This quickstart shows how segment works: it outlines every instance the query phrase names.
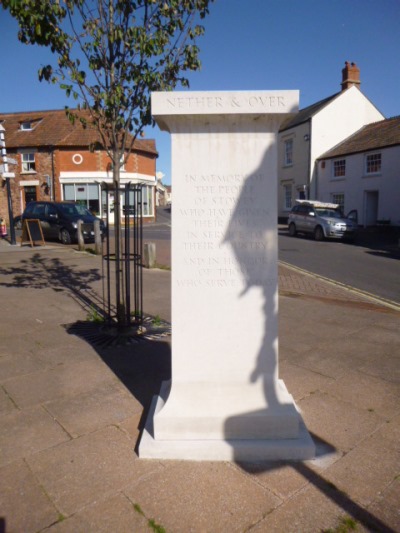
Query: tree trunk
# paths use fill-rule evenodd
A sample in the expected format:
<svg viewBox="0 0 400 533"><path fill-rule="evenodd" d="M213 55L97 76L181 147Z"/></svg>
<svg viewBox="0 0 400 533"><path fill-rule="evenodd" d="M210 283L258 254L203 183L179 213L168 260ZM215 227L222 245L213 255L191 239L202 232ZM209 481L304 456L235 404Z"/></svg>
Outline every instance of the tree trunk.
<svg viewBox="0 0 400 533"><path fill-rule="evenodd" d="M116 303L117 323L119 327L123 327L127 325L125 300L123 288L124 274L124 267L122 243L121 232L121 214L120 191L120 176L119 159L114 157L113 172L113 180L115 193L114 202L114 215L115 219L114 223L115 235L115 281Z"/></svg>

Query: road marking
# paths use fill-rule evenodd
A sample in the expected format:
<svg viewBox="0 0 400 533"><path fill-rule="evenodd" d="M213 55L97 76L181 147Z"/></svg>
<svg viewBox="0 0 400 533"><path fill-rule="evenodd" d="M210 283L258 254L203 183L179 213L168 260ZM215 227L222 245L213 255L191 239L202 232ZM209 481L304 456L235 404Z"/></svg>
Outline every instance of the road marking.
<svg viewBox="0 0 400 533"><path fill-rule="evenodd" d="M306 270L281 260L279 260L278 263L300 273L323 281L334 286L339 287L353 293L364 297L393 309L400 312L400 304L394 301L384 298L375 295L366 291L359 289L312 272Z"/></svg>

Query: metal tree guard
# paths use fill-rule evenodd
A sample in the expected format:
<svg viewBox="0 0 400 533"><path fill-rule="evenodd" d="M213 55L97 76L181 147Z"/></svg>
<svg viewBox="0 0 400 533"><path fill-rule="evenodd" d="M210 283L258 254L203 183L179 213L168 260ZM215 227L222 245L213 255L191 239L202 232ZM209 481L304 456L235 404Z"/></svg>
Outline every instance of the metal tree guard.
<svg viewBox="0 0 400 533"><path fill-rule="evenodd" d="M143 321L143 275L142 271L143 243L143 209L142 194L143 186L139 184L133 185L129 183L117 189L114 184L102 183L102 193L105 192L106 200L106 221L107 225L105 249L103 260L105 267L105 289L103 293L105 318L109 326L117 326L119 330L128 329L141 325ZM121 246L119 254L112 250L112 243L110 237L109 192L114 192L114 198L120 194L124 195L123 215L125 223L120 225L121 231L120 240ZM122 298L123 308L123 315L116 309L116 305ZM113 299L112 280L116 288L115 299ZM119 238L115 234L115 239Z"/></svg>

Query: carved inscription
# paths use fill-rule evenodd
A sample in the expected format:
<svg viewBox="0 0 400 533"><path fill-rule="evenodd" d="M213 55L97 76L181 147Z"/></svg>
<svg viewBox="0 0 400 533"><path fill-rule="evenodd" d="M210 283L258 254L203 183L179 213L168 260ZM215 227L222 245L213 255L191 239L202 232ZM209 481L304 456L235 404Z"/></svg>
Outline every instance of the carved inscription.
<svg viewBox="0 0 400 533"><path fill-rule="evenodd" d="M178 110L220 110L232 108L238 109L245 108L253 108L262 109L268 112L272 110L282 109L287 105L284 95L248 95L242 96L238 95L220 96L214 96L210 95L204 96L172 96L167 98L167 103L170 108Z"/></svg>
<svg viewBox="0 0 400 533"><path fill-rule="evenodd" d="M186 174L184 187L188 189L189 206L179 209L179 217L184 237L180 243L182 267L181 271L186 273L176 279L179 287L237 288L241 289L252 286L264 286L277 281L268 279L268 267L271 261L269 250L268 233L271 223L269 209L257 200L266 178L263 174L246 175L236 174L227 175L213 174L206 175Z"/></svg>

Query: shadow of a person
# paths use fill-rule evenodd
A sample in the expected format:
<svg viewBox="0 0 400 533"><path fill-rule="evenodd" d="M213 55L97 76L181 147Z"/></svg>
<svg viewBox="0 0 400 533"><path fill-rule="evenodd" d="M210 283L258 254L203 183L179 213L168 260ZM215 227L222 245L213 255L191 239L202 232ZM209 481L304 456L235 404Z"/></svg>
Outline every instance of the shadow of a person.
<svg viewBox="0 0 400 533"><path fill-rule="evenodd" d="M244 287L238 298L244 298L249 291L257 289L262 292L263 297L264 333L263 340L258 353L255 366L249 376L249 382L254 383L261 378L264 382L264 392L268 407L277 406L279 402L277 397L276 384L278 377L277 342L277 317L278 307L277 282L278 278L277 263L276 206L276 174L267 174L265 170L272 167L267 161L272 157L268 149L258 169L248 176L242 186L240 194L232 213L224 238L224 243L228 243L232 249Z"/></svg>

